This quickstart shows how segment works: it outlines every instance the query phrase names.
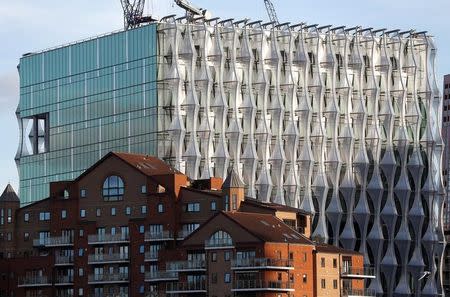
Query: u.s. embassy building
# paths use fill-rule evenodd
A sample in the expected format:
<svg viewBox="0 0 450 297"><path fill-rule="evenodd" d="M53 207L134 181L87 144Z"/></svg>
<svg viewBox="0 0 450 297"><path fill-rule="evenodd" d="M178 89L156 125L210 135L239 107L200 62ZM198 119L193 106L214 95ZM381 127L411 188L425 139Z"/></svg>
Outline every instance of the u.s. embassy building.
<svg viewBox="0 0 450 297"><path fill-rule="evenodd" d="M195 179L213 176L224 177L231 166L240 174L246 185L247 196L301 208L314 214L313 232L316 239L362 252L366 263L375 267L376 276L368 286L379 296L435 296L442 292L441 263L443 235L441 219L444 191L441 170L443 147L441 136L441 98L435 80L434 65L436 49L431 37L424 33L324 26L286 25L275 26L259 22L224 20L199 20L192 22L168 17L157 22L131 30L114 33L46 51L24 55L20 62L20 101L17 112L21 134L17 160L20 176L20 196L24 204L46 197L49 182L74 178L111 150L156 155Z"/></svg>

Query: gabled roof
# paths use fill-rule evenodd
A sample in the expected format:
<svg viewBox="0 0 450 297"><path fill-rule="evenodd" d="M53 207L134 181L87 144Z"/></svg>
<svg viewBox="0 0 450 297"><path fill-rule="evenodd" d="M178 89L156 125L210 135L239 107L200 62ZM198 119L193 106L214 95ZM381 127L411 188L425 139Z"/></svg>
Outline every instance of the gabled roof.
<svg viewBox="0 0 450 297"><path fill-rule="evenodd" d="M18 197L16 193L10 184L8 184L0 197L0 202L19 202L20 204L20 200Z"/></svg>
<svg viewBox="0 0 450 297"><path fill-rule="evenodd" d="M269 202L268 203L259 201L253 198L247 197L246 197L244 201L241 203L261 208L270 209L268 210L278 211L293 212L302 214L307 215L311 215L311 213L300 209L288 206L275 203Z"/></svg>
<svg viewBox="0 0 450 297"><path fill-rule="evenodd" d="M276 217L269 214L263 214L239 212L221 212L226 216L238 224L250 233L265 242L271 242L294 243L310 245L314 244L313 242L303 235L291 228Z"/></svg>
<svg viewBox="0 0 450 297"><path fill-rule="evenodd" d="M362 253L356 251L344 249L333 245L325 244L320 244L316 243L316 251L318 252L325 253L344 254L362 255Z"/></svg>
<svg viewBox="0 0 450 297"><path fill-rule="evenodd" d="M235 171L232 167L228 172L227 176L224 182L223 181L222 189L237 188L244 188L245 186L244 182L242 181L240 177Z"/></svg>

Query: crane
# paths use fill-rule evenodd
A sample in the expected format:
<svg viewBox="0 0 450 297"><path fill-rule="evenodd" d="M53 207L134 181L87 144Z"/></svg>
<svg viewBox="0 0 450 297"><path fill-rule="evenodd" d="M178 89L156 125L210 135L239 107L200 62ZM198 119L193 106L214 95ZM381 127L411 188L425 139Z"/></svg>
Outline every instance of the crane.
<svg viewBox="0 0 450 297"><path fill-rule="evenodd" d="M276 12L276 11L273 4L271 0L264 0L264 1L266 8L270 21L275 23L276 25L280 23L279 22Z"/></svg>
<svg viewBox="0 0 450 297"><path fill-rule="evenodd" d="M144 8L145 4L145 0L120 0L121 2L124 13L124 25L125 29L135 28L136 27L143 23L154 21L154 19L150 16L143 16Z"/></svg>

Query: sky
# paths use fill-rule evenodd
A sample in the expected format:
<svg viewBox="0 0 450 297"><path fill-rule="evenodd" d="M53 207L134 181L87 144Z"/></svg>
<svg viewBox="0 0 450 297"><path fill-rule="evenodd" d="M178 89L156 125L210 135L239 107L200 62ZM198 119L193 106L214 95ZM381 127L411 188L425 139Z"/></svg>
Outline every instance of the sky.
<svg viewBox="0 0 450 297"><path fill-rule="evenodd" d="M18 145L19 135L15 112L19 98L17 65L22 54L56 46L123 28L123 16L120 0L79 0L75 1L45 0L36 1L24 0L9 1L0 0L0 138L0 192L10 182L14 188L18 189L18 175L14 159ZM443 74L450 73L450 19L448 15L450 8L450 0L327 0L315 1L293 0L272 0L278 15L280 22L290 22L294 23L305 22L309 24L357 26L407 30L427 31L434 36L438 48L437 67L438 85L441 87ZM197 7L206 8L215 16L223 18L262 20L267 21L268 19L263 0L191 0ZM160 17L175 13L179 15L184 13L170 0L147 0L145 13Z"/></svg>

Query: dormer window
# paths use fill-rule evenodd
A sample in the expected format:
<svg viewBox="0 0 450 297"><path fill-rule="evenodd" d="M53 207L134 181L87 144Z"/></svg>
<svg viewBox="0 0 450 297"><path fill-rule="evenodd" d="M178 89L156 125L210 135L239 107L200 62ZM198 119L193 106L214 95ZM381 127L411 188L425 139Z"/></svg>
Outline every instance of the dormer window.
<svg viewBox="0 0 450 297"><path fill-rule="evenodd" d="M124 185L123 181L120 177L116 176L111 176L107 177L103 184L103 189L102 191L104 200L107 201L114 201L123 200L124 189Z"/></svg>

